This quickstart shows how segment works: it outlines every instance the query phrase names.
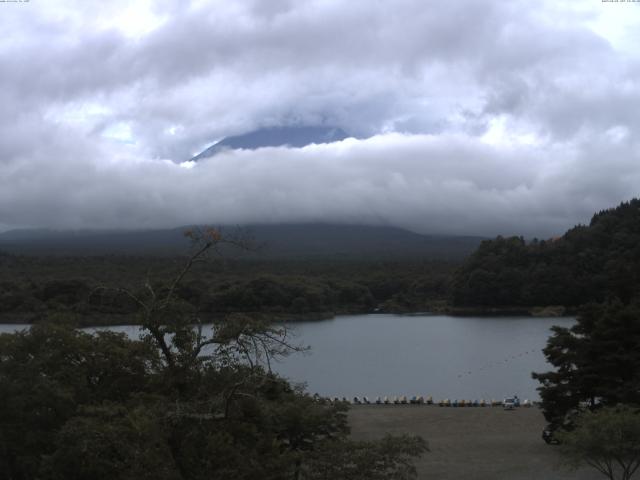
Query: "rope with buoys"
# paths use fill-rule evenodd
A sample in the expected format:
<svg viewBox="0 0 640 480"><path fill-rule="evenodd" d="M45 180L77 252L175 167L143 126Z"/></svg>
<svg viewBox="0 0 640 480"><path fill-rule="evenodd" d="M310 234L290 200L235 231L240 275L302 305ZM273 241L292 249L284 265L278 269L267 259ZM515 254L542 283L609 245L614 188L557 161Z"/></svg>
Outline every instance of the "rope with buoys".
<svg viewBox="0 0 640 480"><path fill-rule="evenodd" d="M520 353L511 355L500 360L491 361L486 363L479 368L478 368L477 372L488 370L500 366L508 364L509 362L533 353L537 351L536 349L531 349ZM476 372L470 370L457 374L457 378L462 378L466 376L471 375Z"/></svg>

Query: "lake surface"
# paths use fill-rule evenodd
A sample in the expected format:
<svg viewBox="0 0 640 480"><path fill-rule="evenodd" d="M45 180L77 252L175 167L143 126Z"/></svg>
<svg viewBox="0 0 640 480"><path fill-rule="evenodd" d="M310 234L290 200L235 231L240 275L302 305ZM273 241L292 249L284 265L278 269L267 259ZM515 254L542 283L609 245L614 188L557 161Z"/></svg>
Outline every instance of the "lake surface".
<svg viewBox="0 0 640 480"><path fill-rule="evenodd" d="M516 394L521 398L538 399L536 388L539 384L531 379L531 371L546 371L551 368L546 362L541 350L545 346L552 325L570 326L576 321L571 318L493 317L454 317L439 315L409 315L375 314L342 316L329 320L290 324L295 334L295 343L311 346L311 351L306 354L295 354L273 365L274 369L294 382L307 382L308 391L326 396L356 396L431 395L436 399L445 398L456 399L499 399ZM116 326L109 329L124 332L134 338L138 336L138 326ZM25 327L18 325L0 325L0 332L9 332Z"/></svg>

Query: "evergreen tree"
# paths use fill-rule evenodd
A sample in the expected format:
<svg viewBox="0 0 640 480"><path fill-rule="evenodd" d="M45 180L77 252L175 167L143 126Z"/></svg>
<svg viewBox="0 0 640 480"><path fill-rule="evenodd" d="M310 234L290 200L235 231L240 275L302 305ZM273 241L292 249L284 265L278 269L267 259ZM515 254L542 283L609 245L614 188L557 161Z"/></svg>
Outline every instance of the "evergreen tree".
<svg viewBox="0 0 640 480"><path fill-rule="evenodd" d="M534 373L533 378L541 382L539 389L545 416L551 424L562 425L571 421L572 416L584 408L595 409L602 406L622 404L640 405L640 307L636 304L625 305L618 300L609 303L589 306L583 309L575 325L569 328L555 327L544 352L549 363L555 367L554 371L543 373Z"/></svg>

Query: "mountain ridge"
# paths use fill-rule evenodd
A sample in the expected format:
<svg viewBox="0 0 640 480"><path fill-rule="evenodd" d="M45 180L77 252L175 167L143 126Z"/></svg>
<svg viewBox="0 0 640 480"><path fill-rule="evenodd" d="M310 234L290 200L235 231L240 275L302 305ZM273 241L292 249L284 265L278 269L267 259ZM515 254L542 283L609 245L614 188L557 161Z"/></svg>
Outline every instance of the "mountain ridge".
<svg viewBox="0 0 640 480"><path fill-rule="evenodd" d="M205 158L211 157L225 150L243 149L254 150L259 148L287 146L295 148L301 148L313 144L319 144L330 143L346 139L349 135L339 127L325 126L295 126L293 127L268 127L238 135L226 137L194 156L189 160L196 162Z"/></svg>
<svg viewBox="0 0 640 480"><path fill-rule="evenodd" d="M284 224L256 224L237 227L221 226L224 231L232 233L239 228L248 233L262 247L256 252L251 252L249 256L265 258L320 257L361 258L367 257L396 258L418 257L425 258L460 259L469 254L478 246L483 238L470 236L424 235L396 227L321 223ZM71 231L49 230L16 230L0 233L0 249L10 253L41 254L177 254L186 252L190 241L182 234L189 226L175 228L134 231L128 230L81 230Z"/></svg>

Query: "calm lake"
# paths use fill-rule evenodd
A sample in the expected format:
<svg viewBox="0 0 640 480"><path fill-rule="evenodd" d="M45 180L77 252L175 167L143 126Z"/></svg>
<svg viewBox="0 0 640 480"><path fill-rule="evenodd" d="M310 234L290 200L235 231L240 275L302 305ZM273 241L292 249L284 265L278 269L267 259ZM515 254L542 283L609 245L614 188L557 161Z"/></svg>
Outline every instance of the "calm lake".
<svg viewBox="0 0 640 480"><path fill-rule="evenodd" d="M531 379L531 371L545 371L549 369L541 350L545 346L552 325L569 326L576 321L570 318L494 317L454 317L438 315L408 315L375 314L342 316L329 320L290 324L295 334L295 343L311 346L310 353L293 355L273 365L274 369L294 382L306 382L309 392L328 396L356 396L431 395L436 399L445 398L456 399L499 399L516 394L522 399L537 399L537 383ZM118 326L111 329L124 332L133 337L137 337L139 330L137 326ZM13 325L0 325L0 332L10 332L25 326Z"/></svg>

